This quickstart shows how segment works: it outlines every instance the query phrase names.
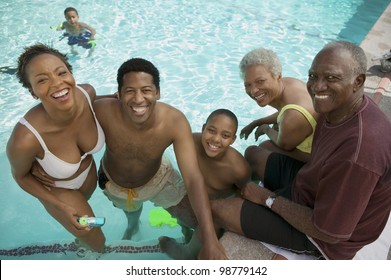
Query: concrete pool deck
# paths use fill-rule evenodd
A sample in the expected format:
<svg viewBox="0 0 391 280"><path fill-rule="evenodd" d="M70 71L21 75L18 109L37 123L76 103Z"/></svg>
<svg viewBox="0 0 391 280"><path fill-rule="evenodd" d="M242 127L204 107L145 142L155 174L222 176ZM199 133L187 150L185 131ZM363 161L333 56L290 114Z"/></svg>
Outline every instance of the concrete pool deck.
<svg viewBox="0 0 391 280"><path fill-rule="evenodd" d="M365 85L365 93L373 99L387 115L391 118L391 72L386 73L380 72L380 61L372 61L372 58L378 57L391 49L391 5L390 3L386 9L362 42L361 46L364 50L368 58L368 64L367 79Z"/></svg>
<svg viewBox="0 0 391 280"><path fill-rule="evenodd" d="M365 93L373 99L391 120L391 72L387 73L380 72L380 61L372 61L372 58L378 57L391 49L391 5L390 3L360 45L366 53L368 60L368 64L367 79L365 85ZM220 240L226 251L229 259L238 260L270 260L275 254L258 241L248 239L230 232L226 232ZM387 259L391 261L391 246L390 248Z"/></svg>

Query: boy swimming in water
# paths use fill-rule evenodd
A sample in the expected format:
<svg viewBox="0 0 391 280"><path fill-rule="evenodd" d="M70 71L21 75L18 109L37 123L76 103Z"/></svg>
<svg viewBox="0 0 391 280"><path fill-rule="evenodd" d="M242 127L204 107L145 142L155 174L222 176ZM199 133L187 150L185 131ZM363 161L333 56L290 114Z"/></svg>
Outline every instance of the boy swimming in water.
<svg viewBox="0 0 391 280"><path fill-rule="evenodd" d="M82 22L79 22L79 17L78 13L76 9L72 7L69 7L64 10L64 15L67 20L57 27L57 30L65 30L64 37L68 37L68 43L71 47L71 52L74 54L78 54L74 47L77 45L82 47L86 49L91 49L90 54L91 56L92 50L95 46L94 37L96 33L94 28Z"/></svg>

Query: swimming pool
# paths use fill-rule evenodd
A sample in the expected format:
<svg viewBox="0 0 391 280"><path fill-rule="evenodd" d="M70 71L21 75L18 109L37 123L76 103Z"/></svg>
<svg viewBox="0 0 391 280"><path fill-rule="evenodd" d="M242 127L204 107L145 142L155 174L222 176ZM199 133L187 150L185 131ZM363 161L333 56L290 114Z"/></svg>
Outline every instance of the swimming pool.
<svg viewBox="0 0 391 280"><path fill-rule="evenodd" d="M283 75L306 80L307 71L313 57L326 42L337 39L343 39L360 43L388 4L386 0L365 1L361 0L326 0L320 1L298 0L286 2L278 1L205 1L199 0L145 1L68 1L66 6L73 6L78 9L81 21L93 26L97 31L97 45L91 58L82 49L77 56L69 55L77 82L92 84L100 95L116 92L116 70L129 57L143 57L152 61L161 70L161 101L169 103L183 111L190 121L193 131L199 131L206 117L212 110L223 107L231 110L238 116L240 129L252 120L272 112L271 108L261 109L245 95L239 75L238 64L244 54L255 47L263 46L277 51L283 66ZM16 122L35 102L12 74L0 73L0 167L2 171L0 178L0 202L2 206L2 214L0 220L0 259L18 258L31 259L77 259L80 252L75 251L72 237L54 219L49 216L39 202L19 188L10 174L8 161L5 154L5 145ZM17 0L4 3L0 9L0 17L3 23L0 28L0 47L3 51L0 61L0 66L16 67L16 58L22 51L23 47L38 42L48 43L64 52L70 52L65 40L59 40L60 33L48 28L63 21L63 11L66 7L61 1L26 1ZM164 227L160 229L149 227L148 215L151 205L144 209L141 219L141 229L132 241L120 241L126 225L126 219L122 211L114 208L98 188L89 201L97 215L106 217L106 224L103 228L108 244L112 247L110 253L98 256L92 255L83 258L120 259L165 259L156 246L158 236L164 234L181 239L180 229ZM238 139L234 145L241 152L256 141ZM98 163L102 152L94 157Z"/></svg>

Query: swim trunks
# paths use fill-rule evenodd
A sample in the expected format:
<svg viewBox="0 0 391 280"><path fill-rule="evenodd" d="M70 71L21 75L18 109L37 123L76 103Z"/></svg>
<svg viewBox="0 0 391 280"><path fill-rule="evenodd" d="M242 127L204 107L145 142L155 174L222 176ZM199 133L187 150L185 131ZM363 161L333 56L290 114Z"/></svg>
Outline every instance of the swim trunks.
<svg viewBox="0 0 391 280"><path fill-rule="evenodd" d="M265 242L278 246L295 253L312 255L318 258L322 258L322 255L317 248L308 238L305 234L299 231L288 223L283 218L266 207L259 205L244 199L240 214L240 222L243 233L248 238ZM272 153L268 158L265 169L264 183L267 188L281 196L291 200L291 188L296 175L301 168L305 163L294 159L282 154Z"/></svg>
<svg viewBox="0 0 391 280"><path fill-rule="evenodd" d="M95 42L93 41L91 41L91 36L92 34L88 31L83 32L83 33L75 35L68 33L64 33L63 35L64 37L68 37L68 45L77 45L82 47L86 49L89 49L95 46Z"/></svg>
<svg viewBox="0 0 391 280"><path fill-rule="evenodd" d="M155 175L145 185L135 188L125 188L118 185L111 179L109 174L105 170L103 162L101 162L98 174L98 180L99 186L110 201L112 201L114 206L128 212L133 212L139 210L142 206L144 201L151 201L157 207L168 208L177 205L183 198L186 194L186 190L182 178L177 170L173 168L172 164L167 158L163 157L161 165Z"/></svg>

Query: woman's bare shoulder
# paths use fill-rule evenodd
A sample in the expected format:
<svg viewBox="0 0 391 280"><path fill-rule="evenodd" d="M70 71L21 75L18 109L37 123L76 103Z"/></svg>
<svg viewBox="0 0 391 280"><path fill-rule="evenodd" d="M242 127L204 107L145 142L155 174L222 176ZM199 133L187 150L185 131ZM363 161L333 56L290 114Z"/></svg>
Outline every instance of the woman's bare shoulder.
<svg viewBox="0 0 391 280"><path fill-rule="evenodd" d="M88 94L90 97L91 101L94 101L96 96L96 92L94 87L92 85L88 84L78 84L78 86L79 86L85 90Z"/></svg>
<svg viewBox="0 0 391 280"><path fill-rule="evenodd" d="M18 122L15 126L9 139L7 146L7 150L10 151L14 151L22 154L28 152L26 151L38 150L40 146L40 145L35 135L24 125Z"/></svg>
<svg viewBox="0 0 391 280"><path fill-rule="evenodd" d="M290 77L286 77L282 79L284 86L285 90L303 90L307 92L306 84L304 81L294 78Z"/></svg>
<svg viewBox="0 0 391 280"><path fill-rule="evenodd" d="M289 104L296 104L302 106L307 109L309 109L313 108L312 101L310 94L308 92L306 85L303 81L293 78L284 78L284 98L286 105Z"/></svg>

